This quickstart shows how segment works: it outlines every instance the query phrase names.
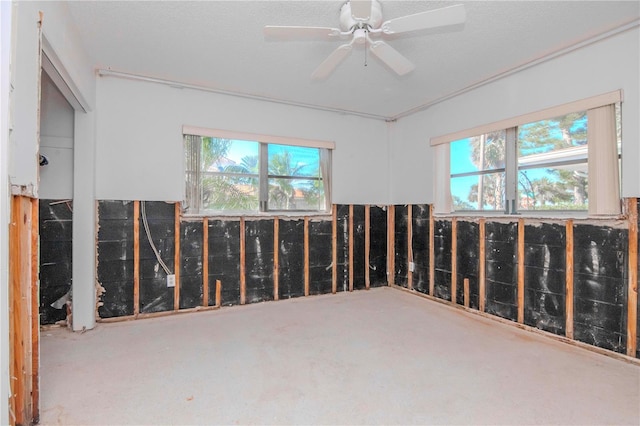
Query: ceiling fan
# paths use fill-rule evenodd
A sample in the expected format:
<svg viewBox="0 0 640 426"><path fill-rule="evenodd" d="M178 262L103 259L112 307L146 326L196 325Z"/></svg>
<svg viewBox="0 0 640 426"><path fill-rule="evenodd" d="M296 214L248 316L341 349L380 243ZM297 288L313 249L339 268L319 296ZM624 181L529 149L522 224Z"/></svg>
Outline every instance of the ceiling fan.
<svg viewBox="0 0 640 426"><path fill-rule="evenodd" d="M296 26L265 26L264 33L267 38L278 40L298 40L305 39L325 40L352 39L347 43L341 45L326 58L313 73L311 77L315 80L322 80L328 77L335 69L351 52L355 45L362 45L396 73L401 76L410 72L416 67L413 63L388 44L380 39L392 35L418 30L436 28L464 23L466 18L465 10L463 5L455 5L392 19L383 22L381 6L378 0L349 0L340 9L340 28Z"/></svg>

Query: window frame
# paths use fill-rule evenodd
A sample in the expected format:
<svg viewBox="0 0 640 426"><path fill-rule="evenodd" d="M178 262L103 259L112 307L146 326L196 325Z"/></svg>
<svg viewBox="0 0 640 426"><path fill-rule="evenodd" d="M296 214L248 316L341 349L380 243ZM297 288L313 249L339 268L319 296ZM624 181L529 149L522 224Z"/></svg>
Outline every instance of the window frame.
<svg viewBox="0 0 640 426"><path fill-rule="evenodd" d="M335 143L331 141L326 141L258 134L217 129L210 129L201 127L184 125L182 129L183 151L183 158L186 149L185 142L187 136L206 137L253 142L258 143L258 154L259 170L257 175L258 179L258 208L254 210L205 210L199 207L197 212L187 211L184 216L201 217L211 217L240 216L244 217L259 216L325 216L331 213L332 173L332 155L335 148ZM319 180L324 183L324 209L279 209L269 208L269 179L280 177L269 174L269 164L268 149L269 145L286 145L294 147L318 149L320 157L321 177L291 176L282 176L288 179ZM184 195L184 205L187 206L187 172L184 160L182 164L183 170L182 176L185 184ZM215 173L211 173L220 176L232 173ZM322 171L322 161L326 162ZM233 174L233 176L240 176L243 174ZM323 149L326 153L323 160ZM256 177L252 173L250 177Z"/></svg>
<svg viewBox="0 0 640 426"><path fill-rule="evenodd" d="M439 215L458 216L496 216L513 215L543 217L604 217L619 216L621 212L621 204L619 172L620 160L620 148L616 139L616 156L615 173L611 172L607 182L611 187L615 186L615 198L610 194L603 194L604 190L595 193L593 210L590 195L589 210L513 210L517 201L518 175L520 168L518 163L517 142L518 127L531 123L563 116L578 111L586 111L588 115L593 111L612 105L620 107L623 100L622 89L600 95L526 114L492 123L431 138L430 143L433 152L435 173L434 184L434 213ZM505 161L505 169L515 168L506 181L504 211L492 210L454 210L450 179L450 166L451 156L449 147L452 142L502 130L507 130ZM594 155L588 155L587 161L590 175L595 176L600 173L592 173L594 169L601 172L608 167ZM589 152L596 148L601 152L604 144L598 140L591 142L588 137Z"/></svg>

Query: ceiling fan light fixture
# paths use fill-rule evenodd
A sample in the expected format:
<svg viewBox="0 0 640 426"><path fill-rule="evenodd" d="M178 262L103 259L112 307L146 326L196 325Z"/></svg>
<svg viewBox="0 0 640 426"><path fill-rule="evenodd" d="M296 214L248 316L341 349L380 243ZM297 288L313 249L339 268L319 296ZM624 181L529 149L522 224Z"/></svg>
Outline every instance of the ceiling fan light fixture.
<svg viewBox="0 0 640 426"><path fill-rule="evenodd" d="M367 39L367 30L365 29L356 29L353 34L353 40L354 44L356 44L361 45L366 43Z"/></svg>

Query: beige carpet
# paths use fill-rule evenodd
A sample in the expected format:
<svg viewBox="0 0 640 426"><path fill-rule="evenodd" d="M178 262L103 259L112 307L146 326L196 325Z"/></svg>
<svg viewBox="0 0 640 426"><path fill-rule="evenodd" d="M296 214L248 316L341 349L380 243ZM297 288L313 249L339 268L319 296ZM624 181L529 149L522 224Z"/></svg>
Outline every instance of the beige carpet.
<svg viewBox="0 0 640 426"><path fill-rule="evenodd" d="M104 324L83 334L73 334L64 328L42 332L41 424L498 424L640 424L640 367L578 348L393 289L381 289L312 297L115 324Z"/></svg>

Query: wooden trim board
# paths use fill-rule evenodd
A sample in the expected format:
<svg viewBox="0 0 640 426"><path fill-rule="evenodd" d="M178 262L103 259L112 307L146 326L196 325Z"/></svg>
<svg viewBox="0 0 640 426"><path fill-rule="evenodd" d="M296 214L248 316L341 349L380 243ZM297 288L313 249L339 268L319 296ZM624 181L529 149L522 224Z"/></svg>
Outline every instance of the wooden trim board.
<svg viewBox="0 0 640 426"><path fill-rule="evenodd" d="M348 280L349 278L348 288L351 293L354 289L354 267L353 263L354 255L354 224L353 220L354 212L354 207L351 203L349 206L348 229L348 260L349 264L348 269Z"/></svg>
<svg viewBox="0 0 640 426"><path fill-rule="evenodd" d="M524 266L525 254L525 226L524 219L518 219L517 260L517 319L518 323L524 323L524 309L525 293L524 295L525 287L525 270Z"/></svg>
<svg viewBox="0 0 640 426"><path fill-rule="evenodd" d="M413 207L410 203L407 206L407 272L407 288L413 289L413 272L414 268L413 249L412 245L413 227Z"/></svg>
<svg viewBox="0 0 640 426"><path fill-rule="evenodd" d="M308 216L304 218L304 241L303 245L304 255L304 295L309 297L310 287L310 278L309 255L309 218Z"/></svg>
<svg viewBox="0 0 640 426"><path fill-rule="evenodd" d="M479 310L484 313L486 305L486 233L486 222L483 217L479 222L479 254L478 258L479 266L478 280L479 290Z"/></svg>
<svg viewBox="0 0 640 426"><path fill-rule="evenodd" d="M134 315L138 315L140 312L140 201L136 200L134 203L133 234L134 239L133 246L134 265L133 288L133 301Z"/></svg>
<svg viewBox="0 0 640 426"><path fill-rule="evenodd" d="M574 338L574 273L573 248L573 220L567 220L565 227L565 242L566 246L565 251L565 330L566 337L572 339Z"/></svg>
<svg viewBox="0 0 640 426"><path fill-rule="evenodd" d="M336 294L337 290L337 207L334 203L332 206L332 294Z"/></svg>
<svg viewBox="0 0 640 426"><path fill-rule="evenodd" d="M628 237L629 241L629 261L628 265L629 269L627 307L627 355L635 357L637 349L637 333L638 287L638 211L637 206L638 200L635 198L630 198L626 200L628 204L627 208L629 225Z"/></svg>
<svg viewBox="0 0 640 426"><path fill-rule="evenodd" d="M457 305L457 239L457 218L453 218L452 222L451 241L451 302Z"/></svg>
<svg viewBox="0 0 640 426"><path fill-rule="evenodd" d="M202 222L203 230L203 257L202 261L203 269L202 267L203 289L203 301L202 305L205 307L209 306L209 263L208 259L209 255L209 247L208 224L208 217L204 217Z"/></svg>
<svg viewBox="0 0 640 426"><path fill-rule="evenodd" d="M240 304L243 305L246 303L246 264L245 266L246 258L246 244L245 237L246 233L245 224L245 219L241 217L240 222L240 266Z"/></svg>
<svg viewBox="0 0 640 426"><path fill-rule="evenodd" d="M273 269L273 295L274 301L279 301L279 218L275 216L274 221L274 227L273 242L274 246Z"/></svg>
<svg viewBox="0 0 640 426"><path fill-rule="evenodd" d="M435 246L434 248L435 240L434 234L435 230L435 220L433 214L433 208L432 205L430 209L429 228L429 239L430 237L429 246L429 295L434 296L435 292Z"/></svg>
<svg viewBox="0 0 640 426"><path fill-rule="evenodd" d="M365 287L367 290L370 289L370 205L366 205L365 208L365 231L364 229L365 235Z"/></svg>
<svg viewBox="0 0 640 426"><path fill-rule="evenodd" d="M387 212L388 229L387 236L387 266L388 264L387 273L387 281L390 286L395 284L395 205L389 205Z"/></svg>
<svg viewBox="0 0 640 426"><path fill-rule="evenodd" d="M180 250L181 229L180 225L181 213L180 203L176 202L174 205L174 213L175 225L174 229L175 237L174 270L175 277L174 300L174 310L180 310L180 271L181 267Z"/></svg>

